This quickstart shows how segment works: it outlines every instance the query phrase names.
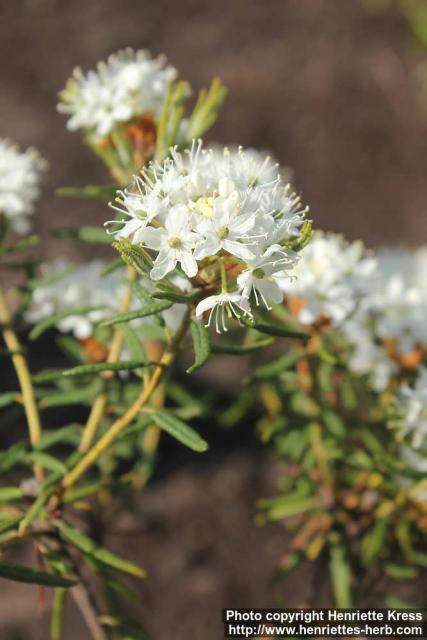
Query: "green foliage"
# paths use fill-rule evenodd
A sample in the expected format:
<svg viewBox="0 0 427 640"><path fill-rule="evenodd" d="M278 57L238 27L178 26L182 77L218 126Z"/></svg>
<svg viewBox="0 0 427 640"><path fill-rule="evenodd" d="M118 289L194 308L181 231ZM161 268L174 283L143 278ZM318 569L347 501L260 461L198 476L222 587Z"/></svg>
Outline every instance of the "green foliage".
<svg viewBox="0 0 427 640"><path fill-rule="evenodd" d="M191 332L195 357L195 360L192 366L187 369L187 373L191 374L192 373L204 365L209 359L211 351L210 338L207 330L203 323L198 321L192 321L191 326Z"/></svg>
<svg viewBox="0 0 427 640"><path fill-rule="evenodd" d="M247 319L242 319L247 326L252 328L261 333L264 333L273 336L287 338L298 338L305 341L309 338L308 334L295 326L287 326L283 323L279 325L260 321L251 321Z"/></svg>
<svg viewBox="0 0 427 640"><path fill-rule="evenodd" d="M331 580L335 602L337 607L346 608L352 607L351 588L351 569L346 557L345 548L338 537L332 536L330 555L330 566Z"/></svg>
<svg viewBox="0 0 427 640"><path fill-rule="evenodd" d="M144 305L144 307L138 310L118 314L110 318L99 323L99 327L107 327L118 324L127 323L133 320L156 315L168 309L172 306L172 303L167 301L161 302L154 302L154 301L149 304Z"/></svg>
<svg viewBox="0 0 427 640"><path fill-rule="evenodd" d="M4 562L0 562L0 578L25 583L41 585L47 587L57 587L68 588L77 584L77 581L60 576L39 571L19 565Z"/></svg>
<svg viewBox="0 0 427 640"><path fill-rule="evenodd" d="M200 437L198 433L192 429L185 423L172 414L165 411L156 411L151 414L153 420L161 429L165 431L174 438L189 448L197 452L204 452L208 449L209 445L204 439Z"/></svg>
<svg viewBox="0 0 427 640"><path fill-rule="evenodd" d="M128 371L150 366L151 363L144 360L134 361L128 360L130 361L113 362L109 362L85 365L82 365L63 371L61 375L68 376L95 374L106 371Z"/></svg>
<svg viewBox="0 0 427 640"><path fill-rule="evenodd" d="M142 579L146 577L145 571L136 565L125 560L108 550L98 546L91 538L73 528L63 520L54 520L53 523L59 530L62 536L81 552L88 556L93 560L98 563L104 564L120 571Z"/></svg>
<svg viewBox="0 0 427 640"><path fill-rule="evenodd" d="M227 91L219 78L214 78L209 89L202 89L199 93L197 101L192 113L188 119L188 123L185 132L185 139L188 144L193 140L200 137L213 125L216 120L218 111L226 96Z"/></svg>
<svg viewBox="0 0 427 640"><path fill-rule="evenodd" d="M56 190L56 195L60 197L71 198L100 200L107 203L110 199L114 198L117 190L117 185L87 185L83 187L63 187ZM93 227L93 229L98 229L97 227ZM77 239L84 239L80 237Z"/></svg>
<svg viewBox="0 0 427 640"><path fill-rule="evenodd" d="M184 80L170 85L159 120L157 132L157 143L156 147L155 160L159 162L163 160L168 155L170 147L172 147L176 144L180 125L184 116L186 99L189 92L189 85Z"/></svg>

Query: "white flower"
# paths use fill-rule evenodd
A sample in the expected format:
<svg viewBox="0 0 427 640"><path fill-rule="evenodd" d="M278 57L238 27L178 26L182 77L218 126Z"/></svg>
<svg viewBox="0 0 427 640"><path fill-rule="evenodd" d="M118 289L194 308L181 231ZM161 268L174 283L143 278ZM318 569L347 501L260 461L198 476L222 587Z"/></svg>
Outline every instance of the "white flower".
<svg viewBox="0 0 427 640"><path fill-rule="evenodd" d="M222 292L222 293L208 297L199 302L196 308L196 317L201 318L206 311L210 311L207 322L205 326L209 328L213 316L215 316L215 326L217 334L222 331L227 332L226 317L240 319L241 315L251 315L249 307L245 303L238 292L230 293Z"/></svg>
<svg viewBox="0 0 427 640"><path fill-rule="evenodd" d="M398 370L397 364L391 359L385 347L376 337L372 330L369 317L362 310L354 315L351 319L343 324L342 329L351 347L351 351L347 363L350 371L358 375L367 376L371 388L377 392L381 392L385 390Z"/></svg>
<svg viewBox="0 0 427 640"><path fill-rule="evenodd" d="M376 271L376 261L371 257L366 255L362 242L347 243L342 236L334 234L324 234L317 231L309 244L301 252L301 258L295 268L295 278L285 280L282 285L285 293L301 300L303 304L298 319L305 324L312 324L323 316L329 319L333 325L338 326L355 311L360 301L371 291Z"/></svg>
<svg viewBox="0 0 427 640"><path fill-rule="evenodd" d="M218 175L227 175L239 189L244 189L252 187L270 187L277 183L279 174L279 164L273 161L270 155L262 153L255 149L244 149L241 147L233 148L214 146L212 149L212 156L211 160Z"/></svg>
<svg viewBox="0 0 427 640"><path fill-rule="evenodd" d="M403 438L410 437L412 447L416 449L427 446L427 369L422 366L419 370L417 379L412 387L404 383L400 388L397 397L396 404L396 408L400 418L400 433Z"/></svg>
<svg viewBox="0 0 427 640"><path fill-rule="evenodd" d="M34 149L29 149L24 152L20 152L17 147L8 141L0 139L0 214L4 214L9 220L14 231L20 234L26 234L31 228L30 217L34 210L34 204L40 193L41 174L46 169L46 164Z"/></svg>
<svg viewBox="0 0 427 640"><path fill-rule="evenodd" d="M200 260L224 250L243 260L250 260L254 258L254 254L247 248L246 243L252 239L249 234L255 223L255 217L253 213L239 215L239 195L237 191L233 191L228 197L219 196L213 200L211 217L197 222L197 231L204 238L196 245L195 258Z"/></svg>
<svg viewBox="0 0 427 640"><path fill-rule="evenodd" d="M411 351L420 343L427 343L427 298L420 288L412 287L398 274L394 274L378 289L372 303L373 312L376 317L376 332L383 339L392 339L396 340L398 351L403 354Z"/></svg>
<svg viewBox="0 0 427 640"><path fill-rule="evenodd" d="M240 273L237 279L237 283L241 290L243 298L249 300L252 292L253 292L257 306L260 306L260 300L270 310L269 302L276 303L280 303L283 298L283 293L280 284L286 275L286 271L292 267L296 261L296 256L289 251L287 252L277 245L273 245L263 254L250 263L247 269Z"/></svg>
<svg viewBox="0 0 427 640"><path fill-rule="evenodd" d="M190 278L195 276L198 270L197 263L193 255L193 250L197 240L197 235L189 227L189 217L186 209L180 206L175 206L171 211L165 222L165 228L159 228L147 227L140 231L140 236L144 244L149 248L159 251L150 274L153 280L159 280L176 267L179 262L186 275Z"/></svg>
<svg viewBox="0 0 427 640"><path fill-rule="evenodd" d="M111 55L106 62L99 62L96 69L85 74L77 67L60 96L61 101L58 106L59 112L71 115L67 125L70 130L83 129L97 136L107 136L118 122L127 122L137 116L148 113L158 116L162 107L169 83L176 78L176 69L166 65L165 57L151 58L149 52L142 50L135 51L129 48Z"/></svg>
<svg viewBox="0 0 427 640"><path fill-rule="evenodd" d="M141 173L128 188L120 192L113 207L119 212L120 218L114 222L115 228L112 232L119 238L124 237L153 251L155 262L150 278L157 280L169 276L179 263L188 277L195 278L208 266L217 265L217 282L209 281L210 291L232 292L241 296L241 306L247 308L252 291L256 302L281 301L283 295L277 287L277 278L287 276L297 259L285 245L290 239L299 235L306 211L290 189L281 185L279 176L272 177L270 161L251 152L248 160L243 148L232 154L227 148L221 153L203 147L201 141L193 143L192 148L180 154L175 148L170 150L171 156L161 165L152 164ZM239 283L236 277L243 271Z"/></svg>
<svg viewBox="0 0 427 640"><path fill-rule="evenodd" d="M399 249L393 250L380 250L379 255L379 265L382 278L372 297L372 313L376 318L376 330L381 339L393 339L396 343L396 347L399 353L404 354L414 350L421 345L427 346L427 293L425 285L427 273L427 253L425 248L421 248L416 251L410 252Z"/></svg>

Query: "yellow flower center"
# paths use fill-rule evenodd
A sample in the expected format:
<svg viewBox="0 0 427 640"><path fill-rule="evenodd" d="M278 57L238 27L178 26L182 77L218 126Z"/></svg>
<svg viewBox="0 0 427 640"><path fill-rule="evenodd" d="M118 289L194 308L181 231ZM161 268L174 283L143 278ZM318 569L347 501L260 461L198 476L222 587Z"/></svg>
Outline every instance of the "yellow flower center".
<svg viewBox="0 0 427 640"><path fill-rule="evenodd" d="M200 215L209 219L213 217L213 197L199 197L198 200L190 205L191 210Z"/></svg>
<svg viewBox="0 0 427 640"><path fill-rule="evenodd" d="M180 248L182 246L182 242L180 238L176 237L173 237L168 240L168 242L169 246L174 249Z"/></svg>
<svg viewBox="0 0 427 640"><path fill-rule="evenodd" d="M222 240L226 239L227 238L229 234L229 230L227 226L223 226L219 228L218 228L216 232L219 239Z"/></svg>

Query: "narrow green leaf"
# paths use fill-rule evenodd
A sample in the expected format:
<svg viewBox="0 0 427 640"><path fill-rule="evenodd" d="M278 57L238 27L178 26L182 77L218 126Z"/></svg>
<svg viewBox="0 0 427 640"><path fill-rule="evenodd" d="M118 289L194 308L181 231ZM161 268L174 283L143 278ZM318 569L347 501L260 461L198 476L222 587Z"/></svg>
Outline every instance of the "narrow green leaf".
<svg viewBox="0 0 427 640"><path fill-rule="evenodd" d="M61 587L68 588L76 585L77 581L57 575L50 574L19 565L4 562L0 562L0 577L6 579L18 582L41 585L51 587Z"/></svg>
<svg viewBox="0 0 427 640"><path fill-rule="evenodd" d="M108 550L98 546L90 537L76 530L62 520L55 520L54 523L58 528L64 537L77 548L81 551L99 562L112 567L123 572L133 575L142 579L146 577L145 571L133 563L123 559Z"/></svg>
<svg viewBox="0 0 427 640"><path fill-rule="evenodd" d="M208 90L202 89L199 93L197 102L192 113L188 119L188 124L185 130L185 134L187 143L202 136L214 123L217 117L218 111L226 96L227 90L219 78L214 78Z"/></svg>
<svg viewBox="0 0 427 640"><path fill-rule="evenodd" d="M124 337L125 342L128 349L132 358L136 361L146 361L147 359L145 350L143 344L134 328L127 324L123 324L120 326L120 330ZM139 377L143 377L144 373L142 369L135 369L135 374L139 376Z"/></svg>
<svg viewBox="0 0 427 640"><path fill-rule="evenodd" d="M301 349L295 349L290 351L289 351L278 358L268 363L257 368L257 369L253 375L253 379L258 380L269 379L267 378L275 377L285 370L289 369L295 365L298 360L305 355L305 351Z"/></svg>
<svg viewBox="0 0 427 640"><path fill-rule="evenodd" d="M233 427L243 419L245 415L247 415L256 402L256 397L252 389L246 388L247 389L242 389L235 400L226 410L219 414L218 419L221 426L226 429L229 429Z"/></svg>
<svg viewBox="0 0 427 640"><path fill-rule="evenodd" d="M149 366L151 363L145 360L140 360L134 361L128 360L130 361L110 362L106 362L83 365L80 365L62 372L62 376L74 376L99 373L106 371L112 371L131 370Z"/></svg>
<svg viewBox="0 0 427 640"><path fill-rule="evenodd" d="M7 502L11 501L18 500L23 497L23 493L20 487L15 487L4 487L0 488L0 502Z"/></svg>
<svg viewBox="0 0 427 640"><path fill-rule="evenodd" d="M341 439L346 435L347 431L344 423L340 416L336 413L331 410L327 410L322 411L322 418L325 425L328 431L335 437Z"/></svg>
<svg viewBox="0 0 427 640"><path fill-rule="evenodd" d="M64 406L83 403L90 401L101 391L102 385L102 381L97 378L94 384L86 385L76 389L72 389L65 391L57 391L45 393L40 401L40 407L44 408L56 406Z"/></svg>
<svg viewBox="0 0 427 640"><path fill-rule="evenodd" d="M411 555L411 561L412 561L417 565L424 568L427 568L427 553L420 552L416 551L413 551Z"/></svg>
<svg viewBox="0 0 427 640"><path fill-rule="evenodd" d="M389 563L385 565L385 571L386 575L398 580L407 579L413 579L417 577L418 573L414 567L410 566L400 565L393 563Z"/></svg>
<svg viewBox="0 0 427 640"><path fill-rule="evenodd" d="M294 326L279 325L262 322L257 321L253 322L243 317L241 319L245 325L262 333L278 337L293 338L301 339L305 341L309 339L309 334Z"/></svg>
<svg viewBox="0 0 427 640"><path fill-rule="evenodd" d="M335 605L340 608L351 608L352 604L351 593L351 570L346 555L345 548L339 539L335 539L332 543L330 551L330 573Z"/></svg>
<svg viewBox="0 0 427 640"><path fill-rule="evenodd" d="M78 316L85 315L90 312L98 310L103 307L97 306L85 306L73 309L70 309L60 313L51 316L43 320L34 326L32 330L29 335L30 340L35 340L41 336L45 331L54 326L61 320L68 317L73 316Z"/></svg>
<svg viewBox="0 0 427 640"><path fill-rule="evenodd" d="M69 335L56 335L55 338L55 342L61 350L71 361L77 362L81 362L84 356L84 352L82 347L80 343L73 337Z"/></svg>
<svg viewBox="0 0 427 640"><path fill-rule="evenodd" d="M206 407L203 401L200 397L196 397L183 386L172 381L168 381L167 389L166 389L168 397L175 403L184 409L191 408L199 415L205 411Z"/></svg>
<svg viewBox="0 0 427 640"><path fill-rule="evenodd" d="M179 126L183 119L184 113L184 105L186 97L189 95L189 86L187 82L183 81L177 81L169 84L168 88L158 122L155 158L155 162L162 162L169 152L169 149L176 144Z"/></svg>
<svg viewBox="0 0 427 640"><path fill-rule="evenodd" d="M66 473L67 467L59 459L44 452L40 451L33 451L27 456L33 463L41 465L44 468L50 471L55 472L62 474Z"/></svg>
<svg viewBox="0 0 427 640"><path fill-rule="evenodd" d="M51 486L41 491L41 492L34 502L31 505L22 519L19 526L19 534L20 536L24 534L26 529L31 522L39 515L44 508L51 495L53 494L54 490L53 486Z"/></svg>
<svg viewBox="0 0 427 640"><path fill-rule="evenodd" d="M140 301L142 306L149 305L153 303L152 293L142 286L139 282L127 280L125 281L132 291L136 298Z"/></svg>
<svg viewBox="0 0 427 640"><path fill-rule="evenodd" d="M171 307L172 303L168 301L163 302L154 302L150 305L146 305L144 308L130 312L118 314L113 317L100 322L98 326L105 327L127 322L135 319L147 317L161 312Z"/></svg>
<svg viewBox="0 0 427 640"><path fill-rule="evenodd" d="M63 621L66 597L66 590L63 588L56 588L54 591L54 595L53 599L51 619L50 630L50 640L61 640L62 636Z"/></svg>
<svg viewBox="0 0 427 640"><path fill-rule="evenodd" d="M267 338L256 341L250 344L241 345L229 343L216 343L211 345L211 349L213 353L226 354L238 356L243 356L257 351L265 348L269 346L274 343L274 338Z"/></svg>
<svg viewBox="0 0 427 640"><path fill-rule="evenodd" d="M15 392L8 392L0 394L0 408L5 407L17 401L18 394Z"/></svg>
<svg viewBox="0 0 427 640"><path fill-rule="evenodd" d="M41 451L49 448L59 443L64 444L78 444L80 437L80 428L78 424L71 424L58 429L47 431L46 430L42 433L41 442L37 445L36 449Z"/></svg>
<svg viewBox="0 0 427 640"><path fill-rule="evenodd" d="M174 303L180 303L187 304L193 302L197 299L200 294L199 291L188 293L176 291L161 291L152 293L152 297L156 299L164 300L168 300Z"/></svg>
<svg viewBox="0 0 427 640"><path fill-rule="evenodd" d="M2 534L16 528L19 524L22 518L18 517L14 518L0 519L0 534Z"/></svg>
<svg viewBox="0 0 427 640"><path fill-rule="evenodd" d="M379 519L375 524L372 529L367 532L363 537L361 543L361 555L363 563L367 566L374 560L376 559L384 547L386 536L388 529L388 521L385 519Z"/></svg>
<svg viewBox="0 0 427 640"><path fill-rule="evenodd" d="M128 587L128 586L111 574L109 570L105 568L102 574L103 580L106 588L134 602L138 602L138 596L136 592ZM98 566L98 572L99 570L99 564Z"/></svg>
<svg viewBox="0 0 427 640"><path fill-rule="evenodd" d="M37 235L31 235L26 237L14 244L0 248L0 256L5 255L29 248L34 246L39 243L39 239Z"/></svg>
<svg viewBox="0 0 427 640"><path fill-rule="evenodd" d="M46 369L36 373L31 376L34 383L39 384L54 381L58 379L61 375L63 371L62 369Z"/></svg>
<svg viewBox="0 0 427 640"><path fill-rule="evenodd" d="M317 498L304 498L297 494L291 494L286 496L281 496L275 499L270 500L266 509L268 520L273 521L281 520L285 518L312 510L319 506L319 502ZM261 501L259 506L263 507L263 501Z"/></svg>
<svg viewBox="0 0 427 640"><path fill-rule="evenodd" d="M195 360L192 366L187 369L187 373L191 374L205 364L209 358L210 354L210 340L208 331L204 325L204 323L192 320L191 325L191 330Z"/></svg>
<svg viewBox="0 0 427 640"><path fill-rule="evenodd" d="M93 226L87 226L85 227L68 227L52 229L51 234L61 239L79 241L90 244L105 245L112 245L112 238L103 227Z"/></svg>
<svg viewBox="0 0 427 640"><path fill-rule="evenodd" d="M115 185L87 185L83 187L62 187L57 189L55 193L60 197L86 199L97 199L106 202L115 197L118 187Z"/></svg>
<svg viewBox="0 0 427 640"><path fill-rule="evenodd" d="M191 449L198 452L203 452L207 450L209 446L205 440L199 436L199 434L191 428L188 425L166 411L156 411L151 414L152 419L158 426L180 442Z"/></svg>

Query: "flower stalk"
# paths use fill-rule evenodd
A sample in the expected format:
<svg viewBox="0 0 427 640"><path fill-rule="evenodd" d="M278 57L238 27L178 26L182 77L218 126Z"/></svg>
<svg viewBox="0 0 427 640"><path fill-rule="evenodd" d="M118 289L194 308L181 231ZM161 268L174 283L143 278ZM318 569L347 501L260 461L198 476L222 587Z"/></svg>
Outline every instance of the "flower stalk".
<svg viewBox="0 0 427 640"><path fill-rule="evenodd" d="M178 351L182 341L186 334L189 326L190 318L190 310L189 308L179 328L154 370L148 382L144 387L136 400L123 416L114 422L110 428L98 442L93 446L73 469L65 475L61 484L62 493L69 490L86 472L117 438L124 429L131 423L141 410L147 403L172 364Z"/></svg>
<svg viewBox="0 0 427 640"><path fill-rule="evenodd" d="M79 452L86 452L90 447L96 435L97 430L105 412L108 396L107 391L105 388L96 398L93 404L86 424L83 433L79 448ZM122 332L117 327L114 331L107 358L107 363L116 362L118 359L122 350L124 337ZM132 290L130 286L126 289L118 312L128 312L132 298ZM135 281L137 276L136 270L128 266L127 275L128 280ZM113 374L111 371L104 374L105 378L110 378Z"/></svg>
<svg viewBox="0 0 427 640"><path fill-rule="evenodd" d="M2 325L2 334L6 345L11 354L11 358L18 378L22 394L22 398L28 426L30 441L33 448L37 447L41 440L41 423L30 374L27 362L22 352L22 348L18 338L11 326L11 317L5 296L0 288L0 322ZM43 471L40 465L35 465L34 469L37 480L43 480Z"/></svg>

